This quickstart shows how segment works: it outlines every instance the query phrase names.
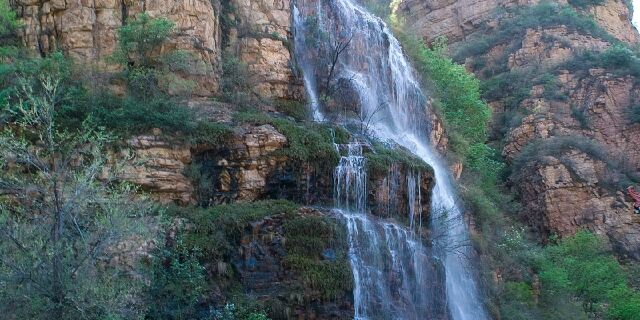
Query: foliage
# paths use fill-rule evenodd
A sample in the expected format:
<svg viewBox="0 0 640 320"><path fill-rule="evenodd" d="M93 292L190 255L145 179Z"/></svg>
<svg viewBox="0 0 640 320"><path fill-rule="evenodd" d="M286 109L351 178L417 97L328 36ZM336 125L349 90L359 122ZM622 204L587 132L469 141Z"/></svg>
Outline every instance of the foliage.
<svg viewBox="0 0 640 320"><path fill-rule="evenodd" d="M220 85L221 97L226 102L235 104L246 108L251 106L256 103L256 99L253 93L254 85L247 64L237 57L225 54L222 60L222 70L223 72Z"/></svg>
<svg viewBox="0 0 640 320"><path fill-rule="evenodd" d="M197 319L202 311L198 304L203 298L207 289L205 270L198 260L200 253L196 250L188 250L179 239L177 244L173 248L169 247L157 251L154 257L151 270L151 277L147 303L150 307L146 316L151 319L173 319L178 320ZM208 314L206 308L203 313Z"/></svg>
<svg viewBox="0 0 640 320"><path fill-rule="evenodd" d="M310 111L308 106L303 102L292 100L279 100L275 102L275 107L277 111L282 113L293 118L298 121L302 121L309 120L311 115L310 116Z"/></svg>
<svg viewBox="0 0 640 320"><path fill-rule="evenodd" d="M7 111L15 117L12 126L5 126L0 135L0 185L4 191L0 203L0 268L4 277L0 283L0 308L4 314L12 314L20 318L70 318L85 319L122 317L140 313L134 300L125 298L139 291L143 284L127 275L117 267L110 267L105 264L115 253L109 249L134 234L144 234L144 229L137 218L152 209L145 202L131 200L135 189L128 186L111 183L112 175L98 179L106 167L105 146L111 139L102 132L84 127L74 132L61 130L56 122L63 102L61 94L62 80L58 73L41 73L35 78L18 78L17 97ZM108 170L113 174L116 166Z"/></svg>
<svg viewBox="0 0 640 320"><path fill-rule="evenodd" d="M543 299L555 299L558 295L568 292L581 300L584 312L601 312L608 304L608 299L612 297L617 298L622 292L627 293L629 298L618 300L611 311L610 316L617 315L621 319L633 319L635 315L628 317L623 316L631 309L640 308L637 299L639 293L635 292L627 286L626 277L623 270L616 259L605 250L602 240L590 232L580 231L573 237L561 240L555 245L550 245L544 249L542 255L536 263L543 289L542 295Z"/></svg>
<svg viewBox="0 0 640 320"><path fill-rule="evenodd" d="M16 13L10 8L8 0L0 0L0 46L15 45L16 39L15 32L20 25L16 16Z"/></svg>
<svg viewBox="0 0 640 320"><path fill-rule="evenodd" d="M287 254L284 262L294 270L300 272L305 286L319 290L325 299L337 298L353 288L350 269L347 258L348 246L346 242L346 233L345 226L334 220L324 217L313 217L297 216L286 221L284 226ZM331 257L326 257L327 253L331 253Z"/></svg>
<svg viewBox="0 0 640 320"><path fill-rule="evenodd" d="M603 68L617 76L623 76L630 75L637 78L640 78L640 58L635 51L631 50L626 45L618 44L610 47L606 50L602 52L585 51L559 66L558 68L573 70L579 70L586 71L593 68Z"/></svg>
<svg viewBox="0 0 640 320"><path fill-rule="evenodd" d="M569 0L568 3L579 8L586 8L592 6L596 6L601 5L605 3L605 0Z"/></svg>
<svg viewBox="0 0 640 320"><path fill-rule="evenodd" d="M296 204L283 200L266 200L249 203L223 204L205 209L190 209L174 208L173 214L183 216L193 223L194 228L187 233L184 238L184 244L189 248L198 248L202 255L214 260L221 260L228 258L242 235L244 228L249 222L259 220L267 216L281 213L290 214L298 208Z"/></svg>
<svg viewBox="0 0 640 320"><path fill-rule="evenodd" d="M454 55L456 61L463 61L466 57L478 56L486 53L492 48L498 45L520 40L527 29L563 25L568 27L572 31L600 38L611 43L619 42L612 36L601 28L591 17L580 14L573 8L569 6L563 6L553 2L543 2L537 5L517 7L510 12L506 12L507 19L502 20L497 31L469 39L465 44L457 49Z"/></svg>
<svg viewBox="0 0 640 320"><path fill-rule="evenodd" d="M236 120L240 122L250 123L258 125L271 124L288 139L288 147L284 150L284 154L292 159L302 162L314 164L320 167L327 167L334 168L339 159L339 156L334 146L334 135L339 132L342 137L341 130L329 127L323 124L311 123L303 125L286 119L273 117L268 115L254 112L242 112L236 115Z"/></svg>
<svg viewBox="0 0 640 320"><path fill-rule="evenodd" d="M421 159L412 154L406 149L397 145L388 145L381 141L373 140L372 142L372 151L365 154L367 161L367 172L373 175L383 175L387 173L390 166L395 163L403 164L409 171L422 172L432 171L432 168Z"/></svg>

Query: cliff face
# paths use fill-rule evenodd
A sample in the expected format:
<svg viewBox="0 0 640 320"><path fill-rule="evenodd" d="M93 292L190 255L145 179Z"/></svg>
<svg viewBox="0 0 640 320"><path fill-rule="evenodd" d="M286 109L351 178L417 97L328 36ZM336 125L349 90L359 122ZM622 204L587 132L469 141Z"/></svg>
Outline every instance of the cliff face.
<svg viewBox="0 0 640 320"><path fill-rule="evenodd" d="M509 21L521 21L532 17L518 16L515 6L535 6L539 1L452 1L440 2L404 0L397 11L405 19L408 27L428 41L442 35L447 36L452 46L452 53L486 84L485 98L494 110L492 143L500 147L507 163L525 163L515 174L524 178L512 180L514 190L520 195L524 220L546 240L550 234L571 235L584 227L606 237L622 257L640 258L640 218L633 214L631 199L623 193L630 177L637 175L640 164L640 156L635 141L640 131L640 125L630 116L636 106L639 87L636 77L605 67L582 67L588 63L579 60L585 52L599 54L613 47L618 40L632 45L638 43L638 33L631 24L631 12L624 1L608 0L601 5L584 8L572 7L579 16L591 17L598 27L590 30L581 29L571 22L530 24L521 33L515 32L508 38L497 41L495 37L513 26ZM565 0L552 5L558 7L571 7ZM479 49L480 39L487 39L488 47ZM539 145L535 152L524 152L534 144ZM588 142L599 146L591 148L584 145Z"/></svg>
<svg viewBox="0 0 640 320"><path fill-rule="evenodd" d="M540 0L465 0L459 1L451 0L443 1L421 0L405 0L400 2L397 12L404 20L412 31L422 36L428 43L440 36L446 36L450 43L463 41L469 36L480 30L484 25L497 26L499 22L495 15L496 11L517 6L529 6L539 4ZM586 13L592 15L600 26L617 38L625 42L634 43L638 41L638 34L631 22L632 14L623 0L607 0L605 4L580 10ZM562 0L553 2L559 5L567 5L567 0Z"/></svg>
<svg viewBox="0 0 640 320"><path fill-rule="evenodd" d="M256 93L271 98L303 97L301 86L295 83L288 43L291 37L291 18L289 1L232 1L223 5L218 0L138 1L103 0L99 1L17 0L14 6L23 24L21 37L25 45L43 54L61 50L79 62L95 66L96 70L112 71L117 68L106 60L115 50L117 43L117 28L125 24L127 20L143 12L152 17L164 17L176 23L176 31L172 38L161 50L166 51L178 49L191 53L204 67L184 77L197 83L195 94L202 96L217 95L221 71L221 61L223 53L223 39L230 39L227 44L248 64L256 83Z"/></svg>

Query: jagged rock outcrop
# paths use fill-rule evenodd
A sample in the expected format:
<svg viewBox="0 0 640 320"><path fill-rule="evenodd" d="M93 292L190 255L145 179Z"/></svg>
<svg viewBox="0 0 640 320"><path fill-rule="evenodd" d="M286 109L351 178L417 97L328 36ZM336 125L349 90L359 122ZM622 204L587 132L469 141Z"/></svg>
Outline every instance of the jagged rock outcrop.
<svg viewBox="0 0 640 320"><path fill-rule="evenodd" d="M117 43L117 28L125 24L126 20L141 12L146 12L152 17L165 17L175 22L177 32L161 50L166 51L178 49L188 52L202 62L202 68L194 68L194 72L185 76L197 83L195 93L201 95L210 95L216 93L218 88L219 64L221 50L220 19L220 5L218 1L202 0L189 0L129 1L111 0L89 1L72 0L68 1L54 0L16 0L14 6L23 25L21 37L26 46L44 54L58 50L62 50L77 61L95 66L97 70L115 70L106 60L115 50Z"/></svg>
<svg viewBox="0 0 640 320"><path fill-rule="evenodd" d="M306 204L330 204L333 200L333 166L323 168L293 160L286 155L285 151L288 146L288 139L271 125L245 125L234 128L232 134L222 143L215 145L206 144L195 145L164 135L158 129L152 134L133 137L113 157L123 160L116 170L120 179L139 185L155 199L163 203L198 204L205 206L233 202L247 202L264 199L287 199ZM423 210L414 210L420 214L424 223L428 225L431 190L435 182L433 171L413 172L404 162L393 163L386 174L372 174L368 176L369 191L368 206L374 214L384 217L407 217L410 205ZM415 180L414 189L409 190L408 181L411 177Z"/></svg>
<svg viewBox="0 0 640 320"><path fill-rule="evenodd" d="M162 53L177 49L191 53L196 59L189 71L183 75L186 79L193 80L197 85L193 93L200 96L217 95L221 73L221 60L225 49L247 63L251 77L255 92L266 98L304 99L304 88L296 73L291 53L292 29L291 4L289 0L266 1L262 0L236 0L222 3L218 0L136 1L105 0L90 2L75 0L69 1L49 0L17 0L14 6L23 24L21 37L25 45L43 54L61 50L77 61L94 66L97 71L116 71L118 67L109 63L108 58L114 51L117 45L117 29L142 11L153 17L164 17L176 23L176 31L168 43L161 48Z"/></svg>
<svg viewBox="0 0 640 320"><path fill-rule="evenodd" d="M127 141L126 148L122 148L115 156L119 159L123 159L121 167L116 169L118 178L139 185L142 189L151 193L152 197L163 203L175 202L180 203L194 203L193 193L194 189L192 183L184 174L186 169L191 162L192 153L189 147L176 143L172 143L162 137L160 132L156 130L155 134L136 136Z"/></svg>
<svg viewBox="0 0 640 320"><path fill-rule="evenodd" d="M516 5L530 5L538 3L538 0L450 0L443 1L432 0L405 0L400 2L397 13L401 16L410 30L414 33L421 35L428 43L441 36L445 36L451 42L457 42L465 39L465 37L474 32L484 23L491 24L495 24L495 21L491 21L494 13L496 9Z"/></svg>
<svg viewBox="0 0 640 320"><path fill-rule="evenodd" d="M609 193L605 188L608 178L607 164L593 159L586 154L574 150L555 157L545 157L544 162L533 163L520 174L524 177L521 182L522 202L524 206L525 218L534 229L547 240L550 234L569 235L585 228L605 237L622 258L640 259L640 216L634 214L632 204L626 198L623 192Z"/></svg>

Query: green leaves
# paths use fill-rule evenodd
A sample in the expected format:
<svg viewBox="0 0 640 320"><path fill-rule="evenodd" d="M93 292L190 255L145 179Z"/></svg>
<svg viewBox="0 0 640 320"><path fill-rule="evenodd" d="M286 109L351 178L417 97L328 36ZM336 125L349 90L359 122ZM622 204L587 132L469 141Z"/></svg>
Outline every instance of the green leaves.
<svg viewBox="0 0 640 320"><path fill-rule="evenodd" d="M639 294L628 287L624 271L616 259L606 251L602 240L590 232L580 231L574 236L563 239L556 244L547 246L535 264L542 283L542 294L544 299L557 299L558 295L569 294L580 299L585 312L599 312L611 302L615 308L609 314L624 315L624 309L633 307L633 296ZM620 298L623 291L632 298L628 301L618 302L610 298ZM634 319L622 317L618 319Z"/></svg>
<svg viewBox="0 0 640 320"><path fill-rule="evenodd" d="M134 19L128 20L126 25L118 29L118 46L113 57L115 61L125 66L131 63L135 66L140 67L153 67L156 61L153 58L153 54L157 54L156 50L160 48L160 46L166 42L174 31L175 23L165 18L152 18L146 13L141 13Z"/></svg>

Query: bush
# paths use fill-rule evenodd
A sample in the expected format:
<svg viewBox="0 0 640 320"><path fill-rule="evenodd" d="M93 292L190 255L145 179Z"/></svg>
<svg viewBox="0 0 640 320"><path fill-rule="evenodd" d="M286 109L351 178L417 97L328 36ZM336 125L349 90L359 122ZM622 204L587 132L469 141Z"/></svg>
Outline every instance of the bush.
<svg viewBox="0 0 640 320"><path fill-rule="evenodd" d="M609 297L616 297L620 292L621 288L626 288L628 293L633 293L627 286L626 277L622 268L615 258L607 252L601 239L589 232L581 231L574 236L567 238L545 248L541 257L536 263L543 289L542 297L546 299L553 299L557 296L567 292L580 299L585 312L601 312L602 308L606 308ZM621 303L613 312L617 312L623 310L632 304Z"/></svg>
<svg viewBox="0 0 640 320"><path fill-rule="evenodd" d="M223 55L222 64L223 75L222 76L220 86L221 97L225 102L232 103L245 108L250 108L256 101L253 93L254 85L251 80L251 76L247 64L238 58L230 55Z"/></svg>
<svg viewBox="0 0 640 320"><path fill-rule="evenodd" d="M184 236L184 243L187 248L197 248L201 250L202 256L215 261L222 261L230 257L238 242L246 225L250 222L259 220L265 217L276 214L292 214L299 206L291 202L283 200L264 200L250 203L223 204L205 209L188 209L174 208L171 214L182 216L188 219L195 226Z"/></svg>
<svg viewBox="0 0 640 320"><path fill-rule="evenodd" d="M196 250L186 248L180 240L174 247L169 247L158 251L153 259L147 305L150 307L147 316L151 319L174 319L178 320L197 319L200 312L198 305L203 299L208 291L205 270L198 260L200 253Z"/></svg>

